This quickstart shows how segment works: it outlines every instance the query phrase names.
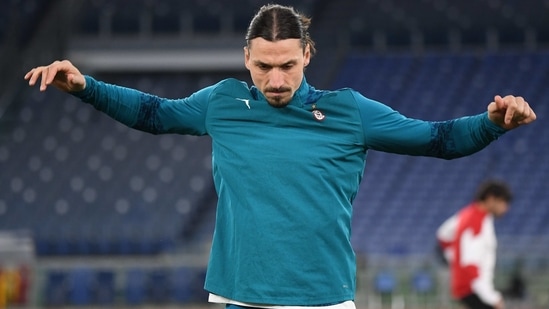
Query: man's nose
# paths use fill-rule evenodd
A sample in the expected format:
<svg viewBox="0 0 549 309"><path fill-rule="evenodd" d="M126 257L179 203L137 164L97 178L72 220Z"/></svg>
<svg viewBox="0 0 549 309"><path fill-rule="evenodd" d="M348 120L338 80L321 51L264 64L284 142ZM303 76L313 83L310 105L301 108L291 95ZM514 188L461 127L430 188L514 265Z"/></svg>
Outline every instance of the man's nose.
<svg viewBox="0 0 549 309"><path fill-rule="evenodd" d="M284 77L282 72L278 68L274 68L271 72L269 83L272 88L279 88L283 86L284 84Z"/></svg>

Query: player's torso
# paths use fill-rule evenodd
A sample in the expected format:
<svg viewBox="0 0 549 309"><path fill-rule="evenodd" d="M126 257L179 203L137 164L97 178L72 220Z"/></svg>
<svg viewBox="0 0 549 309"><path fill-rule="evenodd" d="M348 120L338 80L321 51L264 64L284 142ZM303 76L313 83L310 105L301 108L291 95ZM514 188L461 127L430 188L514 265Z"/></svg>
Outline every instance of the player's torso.
<svg viewBox="0 0 549 309"><path fill-rule="evenodd" d="M246 86L236 81L230 81L226 87L222 85L213 95L209 103L206 125L213 142L215 160L230 160L232 164L240 164L244 169L254 162L290 165L300 165L304 162L316 162L316 164L337 167L334 172L356 168L357 162L353 162L354 167L347 165L357 158L363 165L364 148L362 144L362 124L355 104L339 92L326 92L316 98L314 102L292 102L284 108L273 108L260 95L255 98Z"/></svg>
<svg viewBox="0 0 549 309"><path fill-rule="evenodd" d="M255 96L244 86L235 84L218 87L210 99L206 120L207 133L212 137L213 153L213 172L219 199L216 228L207 287L220 293L230 287L216 286L217 282L229 281L234 282L234 278L225 278L216 271L229 261L231 265L254 265L237 275L239 286L250 284L255 295L277 295L287 303L322 294L326 302L349 299L354 291L354 260L350 244L351 202L357 192L364 165L364 148L361 141L361 122L354 102L343 102L334 91L315 98L315 102L293 102L285 108L273 108L260 96ZM229 297L239 298L238 292L226 292ZM334 266L326 270L325 265Z"/></svg>

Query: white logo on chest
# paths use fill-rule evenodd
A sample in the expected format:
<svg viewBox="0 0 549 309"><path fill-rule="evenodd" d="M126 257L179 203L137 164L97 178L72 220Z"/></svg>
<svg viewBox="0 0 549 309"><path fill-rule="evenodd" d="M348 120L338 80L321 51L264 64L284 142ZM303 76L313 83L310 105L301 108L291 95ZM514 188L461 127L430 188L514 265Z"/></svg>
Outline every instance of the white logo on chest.
<svg viewBox="0 0 549 309"><path fill-rule="evenodd" d="M235 98L237 100L241 101L245 103L248 109L251 109L249 99Z"/></svg>

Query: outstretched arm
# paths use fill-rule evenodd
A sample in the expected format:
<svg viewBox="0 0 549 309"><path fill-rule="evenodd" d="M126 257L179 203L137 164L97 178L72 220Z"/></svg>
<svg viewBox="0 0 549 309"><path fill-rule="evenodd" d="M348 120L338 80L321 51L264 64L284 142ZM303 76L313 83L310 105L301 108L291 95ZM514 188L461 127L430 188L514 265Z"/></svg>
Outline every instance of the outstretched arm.
<svg viewBox="0 0 549 309"><path fill-rule="evenodd" d="M214 86L211 86L203 89L186 98L174 100L162 98L133 89L97 81L89 76L84 75L68 60L56 61L49 65L34 68L27 73L24 78L29 81L29 85L34 86L40 79L40 90L45 91L48 86L52 85L81 99L118 121L132 128L155 134L168 133L174 133L198 135L206 135L205 122L205 115L210 94Z"/></svg>
<svg viewBox="0 0 549 309"><path fill-rule="evenodd" d="M482 149L509 130L534 121L537 116L522 97L508 96L504 98L496 96L495 101L489 104L487 112L478 115L458 118L446 121L425 121L406 117L387 106L383 104L366 98L355 91L353 95L359 108L363 124L364 136L364 141L367 148L387 152L410 155L438 157L448 159L456 158L472 154Z"/></svg>

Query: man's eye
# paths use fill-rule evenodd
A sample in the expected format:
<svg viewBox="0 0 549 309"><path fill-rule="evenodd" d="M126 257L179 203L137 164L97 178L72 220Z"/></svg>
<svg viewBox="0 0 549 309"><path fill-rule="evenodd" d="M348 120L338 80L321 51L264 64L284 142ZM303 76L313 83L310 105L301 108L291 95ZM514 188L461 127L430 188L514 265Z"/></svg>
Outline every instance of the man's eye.
<svg viewBox="0 0 549 309"><path fill-rule="evenodd" d="M259 64L258 67L262 70L268 70L271 68L267 65L263 64Z"/></svg>

